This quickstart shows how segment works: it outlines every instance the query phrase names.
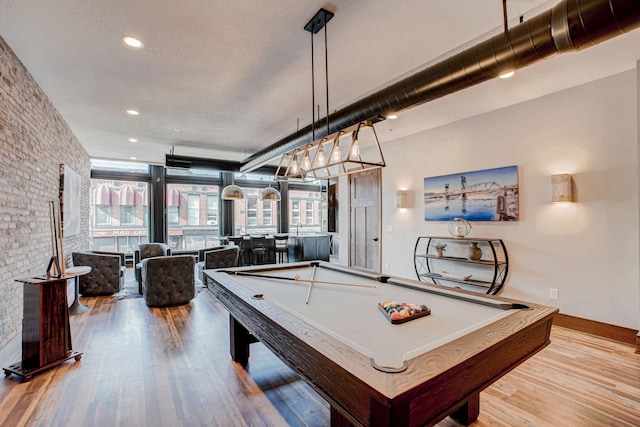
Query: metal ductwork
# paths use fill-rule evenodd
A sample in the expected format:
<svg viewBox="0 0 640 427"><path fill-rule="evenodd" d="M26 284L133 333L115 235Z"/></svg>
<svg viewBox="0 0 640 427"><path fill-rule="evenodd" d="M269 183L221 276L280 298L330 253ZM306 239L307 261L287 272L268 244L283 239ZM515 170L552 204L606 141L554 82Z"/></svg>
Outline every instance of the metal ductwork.
<svg viewBox="0 0 640 427"><path fill-rule="evenodd" d="M559 4L503 33L490 38L353 103L329 116L329 134L366 120L372 120L422 104L497 77L506 71L519 69L560 53L578 51L631 31L640 26L640 0L562 0ZM276 142L244 160L240 170L244 172L251 171L291 150L312 142L312 126L310 125ZM327 135L326 118L315 123L316 140Z"/></svg>

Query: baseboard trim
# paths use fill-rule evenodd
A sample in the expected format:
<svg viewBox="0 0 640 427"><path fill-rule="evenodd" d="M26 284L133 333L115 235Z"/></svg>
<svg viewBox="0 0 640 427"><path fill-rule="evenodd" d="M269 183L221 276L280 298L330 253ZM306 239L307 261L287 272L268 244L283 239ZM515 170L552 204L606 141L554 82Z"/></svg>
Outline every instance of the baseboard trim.
<svg viewBox="0 0 640 427"><path fill-rule="evenodd" d="M640 353L640 335L638 330L617 326L605 323L567 315L560 313L554 317L554 325L576 330L626 343L636 346L636 353Z"/></svg>

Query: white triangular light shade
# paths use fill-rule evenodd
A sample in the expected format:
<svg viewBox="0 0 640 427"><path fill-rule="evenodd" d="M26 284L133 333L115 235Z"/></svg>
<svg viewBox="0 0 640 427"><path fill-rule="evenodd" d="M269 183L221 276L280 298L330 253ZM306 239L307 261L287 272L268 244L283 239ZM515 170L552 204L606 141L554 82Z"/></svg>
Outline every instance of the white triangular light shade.
<svg viewBox="0 0 640 427"><path fill-rule="evenodd" d="M280 192L276 189L272 187L267 187L262 190L260 196L260 200L263 201L279 201L281 200L281 196Z"/></svg>
<svg viewBox="0 0 640 427"><path fill-rule="evenodd" d="M224 200L241 200L245 198L243 190L239 186L231 184L223 188L220 198Z"/></svg>

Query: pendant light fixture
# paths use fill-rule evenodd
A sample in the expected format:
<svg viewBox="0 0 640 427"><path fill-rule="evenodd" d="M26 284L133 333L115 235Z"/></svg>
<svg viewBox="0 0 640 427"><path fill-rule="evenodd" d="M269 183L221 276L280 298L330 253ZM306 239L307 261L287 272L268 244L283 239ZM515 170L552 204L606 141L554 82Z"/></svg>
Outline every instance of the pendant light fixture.
<svg viewBox="0 0 640 427"><path fill-rule="evenodd" d="M244 192L240 187L234 184L225 186L221 193L220 198L223 200L241 200L245 198Z"/></svg>
<svg viewBox="0 0 640 427"><path fill-rule="evenodd" d="M263 201L279 201L281 200L281 196L280 192L276 189L274 188L269 186L269 187L263 189L260 194L260 200Z"/></svg>
<svg viewBox="0 0 640 427"><path fill-rule="evenodd" d="M284 154L281 159L275 175L277 180L293 180L312 181L324 179L386 166L377 136L372 121L367 120L333 133L330 132L329 114L328 61L327 36L327 23L335 14L321 8L312 19L303 28L311 33L312 103L312 120L311 124L312 142L303 147L298 148ZM316 122L315 107L315 93L314 52L313 35L319 32L324 27L325 49L326 117L326 135L318 140L315 139L315 126ZM318 110L318 121L320 115ZM381 119L377 116L375 120Z"/></svg>

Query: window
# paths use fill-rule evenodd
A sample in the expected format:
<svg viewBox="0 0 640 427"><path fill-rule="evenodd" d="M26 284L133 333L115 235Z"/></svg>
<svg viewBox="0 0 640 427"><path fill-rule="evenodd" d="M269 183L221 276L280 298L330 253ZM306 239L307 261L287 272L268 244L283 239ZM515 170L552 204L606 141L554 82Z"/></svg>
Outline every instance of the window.
<svg viewBox="0 0 640 427"><path fill-rule="evenodd" d="M135 252L136 247L139 242L137 236L121 236L117 238L117 245L116 252L131 253Z"/></svg>
<svg viewBox="0 0 640 427"><path fill-rule="evenodd" d="M166 202L167 210L167 223L172 225L175 224L179 224L180 218L180 191L175 188L171 188L167 187L167 198Z"/></svg>
<svg viewBox="0 0 640 427"><path fill-rule="evenodd" d="M90 232L91 244L90 249L94 250L123 252L127 254L132 254L136 244L147 243L149 234L148 225L148 192L149 184L145 182L93 178L91 181L92 191L90 203Z"/></svg>
<svg viewBox="0 0 640 427"><path fill-rule="evenodd" d="M297 200L291 200L291 223L294 225L300 224L300 201L299 199Z"/></svg>
<svg viewBox="0 0 640 427"><path fill-rule="evenodd" d="M314 207L313 209L314 204L313 200L307 200L306 202L305 223L305 224L310 225L314 223Z"/></svg>
<svg viewBox="0 0 640 427"><path fill-rule="evenodd" d="M135 211L136 207L134 206L120 206L120 224L123 225L134 225L135 223Z"/></svg>
<svg viewBox="0 0 640 427"><path fill-rule="evenodd" d="M91 170L102 170L111 172L116 171L130 173L149 173L149 165L147 164L134 162L118 161L95 159L91 159Z"/></svg>
<svg viewBox="0 0 640 427"><path fill-rule="evenodd" d="M254 197L249 197L251 198L247 198L247 205L246 214L247 222L247 226L257 226L257 203L258 199Z"/></svg>
<svg viewBox="0 0 640 427"><path fill-rule="evenodd" d="M218 225L218 195L207 195L207 214L206 225Z"/></svg>
<svg viewBox="0 0 640 427"><path fill-rule="evenodd" d="M170 206L168 207L167 208L167 222L170 224L178 224L179 222L179 206Z"/></svg>
<svg viewBox="0 0 640 427"><path fill-rule="evenodd" d="M105 205L96 206L95 213L95 226L104 225L111 225L111 206Z"/></svg>
<svg viewBox="0 0 640 427"><path fill-rule="evenodd" d="M276 232L277 230L271 211L265 214L264 210L266 206L264 202L259 202L259 198L262 188L240 186L245 194L245 199L234 202L234 235L251 234L271 234ZM269 216L270 219L265 219L264 214ZM272 204L274 202L267 202ZM272 209L270 206L268 209Z"/></svg>
<svg viewBox="0 0 640 427"><path fill-rule="evenodd" d="M265 225L271 225L272 223L272 203L274 202L268 201L263 201L262 206L262 224Z"/></svg>
<svg viewBox="0 0 640 427"><path fill-rule="evenodd" d="M168 183L166 188L167 198L167 230L168 234L167 243L176 250L195 250L217 245L219 235L218 214L219 204L219 186L193 182L186 182L182 181L178 183ZM207 244L215 240L216 244ZM183 206L179 208L181 202Z"/></svg>
<svg viewBox="0 0 640 427"><path fill-rule="evenodd" d="M94 237L92 240L92 249L99 251L114 251L114 242L112 237Z"/></svg>
<svg viewBox="0 0 640 427"><path fill-rule="evenodd" d="M289 207L290 211L289 220L289 230L294 230L299 226L304 227L305 232L320 232L326 229L326 195L323 203L323 193L320 191L310 191L298 185L294 188L289 188Z"/></svg>
<svg viewBox="0 0 640 427"><path fill-rule="evenodd" d="M205 237L201 233L196 235L184 235L184 241L185 249L190 250L196 250L200 249L205 248Z"/></svg>
<svg viewBox="0 0 640 427"><path fill-rule="evenodd" d="M199 222L200 206L200 194L188 194L188 216L187 221L188 225L199 225L200 221Z"/></svg>

